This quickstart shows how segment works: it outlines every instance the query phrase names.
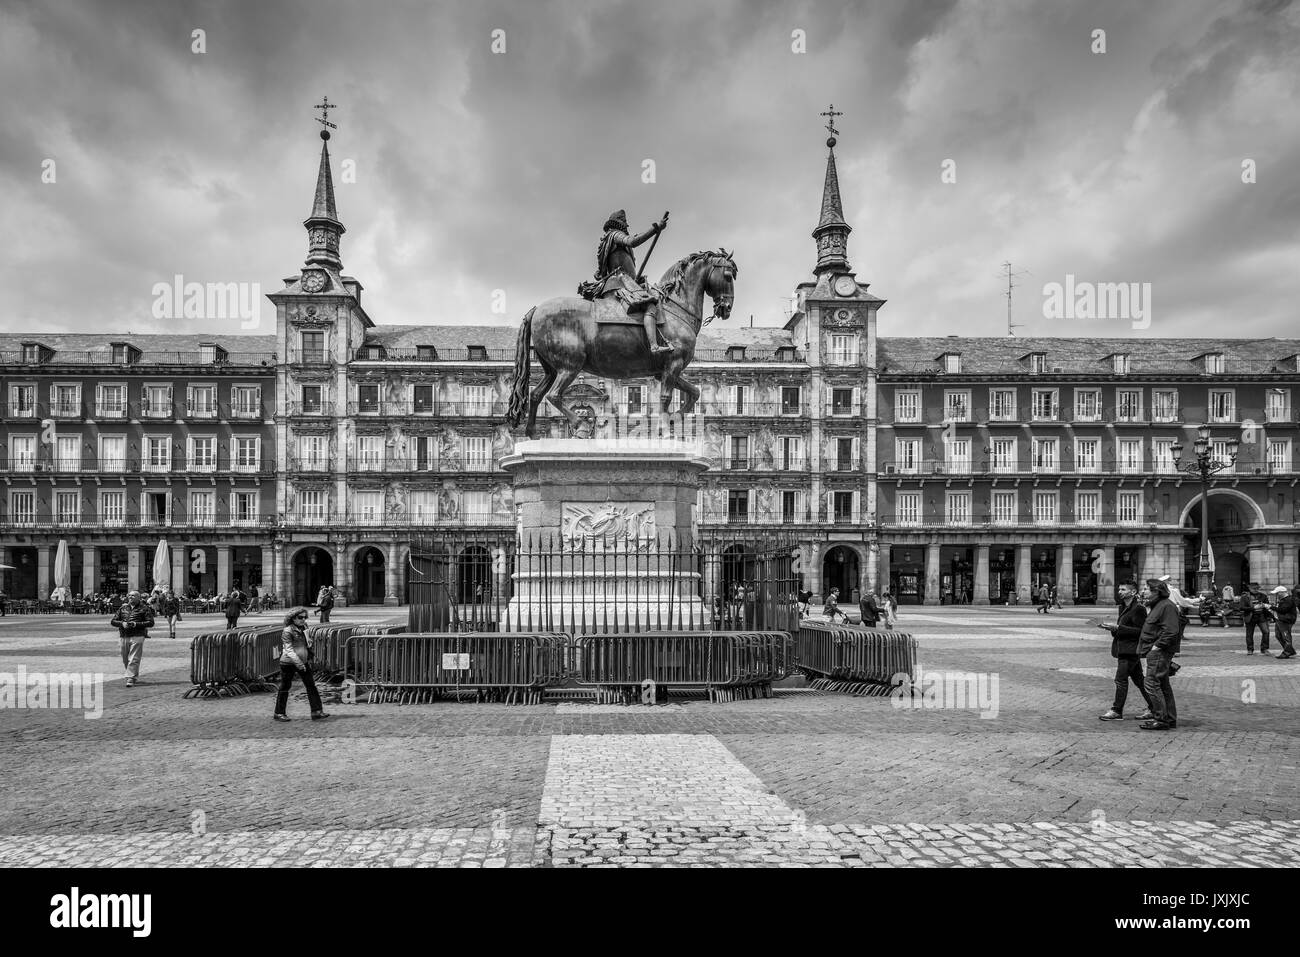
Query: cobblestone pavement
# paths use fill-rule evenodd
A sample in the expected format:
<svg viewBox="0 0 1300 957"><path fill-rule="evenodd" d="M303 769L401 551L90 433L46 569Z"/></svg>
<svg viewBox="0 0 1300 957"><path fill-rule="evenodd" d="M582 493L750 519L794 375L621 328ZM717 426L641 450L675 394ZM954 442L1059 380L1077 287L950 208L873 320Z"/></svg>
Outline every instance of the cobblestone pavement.
<svg viewBox="0 0 1300 957"><path fill-rule="evenodd" d="M904 610L903 624L918 636L922 670L998 676L996 717L981 717L978 709L897 708L891 698L860 698L790 689L772 699L715 704L687 697L654 707L565 703L526 707L448 703L425 705L331 705L331 720L311 723L301 694L290 703L290 724L271 723L271 695L188 700L188 635L217 627L215 616L183 622L179 639L149 638L137 687L122 686L116 639L102 618L0 618L0 670L104 672L103 716L87 721L81 711L0 708L0 758L7 770L0 800L0 865L218 865L611 866L775 864L821 866L1164 866L1300 864L1300 828L1294 804L1300 777L1300 662L1245 655L1242 629L1189 627L1176 684L1180 728L1171 732L1141 732L1134 721L1098 722L1113 693L1109 638L1085 619L1112 615L1107 609L1067 609L1046 619L1029 609ZM375 611L345 608L337 618L376 620Z"/></svg>

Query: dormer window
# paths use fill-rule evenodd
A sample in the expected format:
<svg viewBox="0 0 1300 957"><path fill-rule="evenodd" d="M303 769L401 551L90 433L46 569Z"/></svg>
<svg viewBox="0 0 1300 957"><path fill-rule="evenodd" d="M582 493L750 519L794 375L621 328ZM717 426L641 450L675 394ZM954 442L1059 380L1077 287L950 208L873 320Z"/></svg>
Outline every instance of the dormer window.
<svg viewBox="0 0 1300 957"><path fill-rule="evenodd" d="M1030 372L1035 374L1047 372L1047 357L1046 353L1029 353L1030 367Z"/></svg>
<svg viewBox="0 0 1300 957"><path fill-rule="evenodd" d="M745 357L746 347L742 346L732 346L727 348L726 356L729 361L744 361Z"/></svg>
<svg viewBox="0 0 1300 957"><path fill-rule="evenodd" d="M791 362L795 361L795 351L794 347L777 347L775 357L778 362Z"/></svg>
<svg viewBox="0 0 1300 957"><path fill-rule="evenodd" d="M1130 371L1130 356L1127 354L1116 354L1112 357L1114 373L1118 375L1127 375Z"/></svg>
<svg viewBox="0 0 1300 957"><path fill-rule="evenodd" d="M1223 353L1209 353L1204 356L1204 371L1209 374L1222 374L1226 372L1226 359Z"/></svg>
<svg viewBox="0 0 1300 957"><path fill-rule="evenodd" d="M227 355L226 350L219 346L211 343L201 343L199 347L200 362L206 364L212 364L226 361Z"/></svg>
<svg viewBox="0 0 1300 957"><path fill-rule="evenodd" d="M416 348L417 355L417 359L421 361L435 361L439 358L435 347L431 345L421 345Z"/></svg>
<svg viewBox="0 0 1300 957"><path fill-rule="evenodd" d="M486 347L481 345L470 345L468 348L468 359L471 361L487 361L488 357Z"/></svg>
<svg viewBox="0 0 1300 957"><path fill-rule="evenodd" d="M945 374L957 374L961 372L961 354L949 352L944 354L941 358L943 365L943 370Z"/></svg>
<svg viewBox="0 0 1300 957"><path fill-rule="evenodd" d="M363 347L361 351L361 358L368 360L381 360L385 358L385 348L381 345L371 344Z"/></svg>
<svg viewBox="0 0 1300 957"><path fill-rule="evenodd" d="M39 363L43 361L42 348L39 344L31 343L22 343L22 361L25 363Z"/></svg>

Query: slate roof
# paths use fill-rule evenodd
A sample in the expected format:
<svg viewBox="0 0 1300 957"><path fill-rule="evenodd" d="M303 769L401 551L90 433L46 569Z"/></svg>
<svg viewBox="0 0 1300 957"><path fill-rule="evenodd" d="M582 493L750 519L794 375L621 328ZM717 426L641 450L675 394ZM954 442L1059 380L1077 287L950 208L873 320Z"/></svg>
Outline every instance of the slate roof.
<svg viewBox="0 0 1300 957"><path fill-rule="evenodd" d="M177 335L146 333L132 334L122 333L100 334L67 333L47 334L33 332L29 334L0 333L0 354L18 353L23 343L38 343L77 361L93 361L102 353L104 362L109 361L111 346L115 343L126 343L140 350L146 360L152 355L175 354L197 354L201 345L214 344L226 350L233 358L241 354L271 354L277 349L275 335Z"/></svg>
<svg viewBox="0 0 1300 957"><path fill-rule="evenodd" d="M952 352L960 354L963 374L1028 371L1028 354L1044 353L1049 371L1058 367L1067 372L1109 373L1111 355L1129 354L1131 373L1148 371L1197 373L1202 370L1198 358L1210 353L1223 353L1228 371L1268 373L1284 359L1300 354L1300 339L1265 339L1191 338L1173 339L1141 338L969 337L952 336L946 337L880 337L877 341L877 369L882 373L939 371L941 354Z"/></svg>

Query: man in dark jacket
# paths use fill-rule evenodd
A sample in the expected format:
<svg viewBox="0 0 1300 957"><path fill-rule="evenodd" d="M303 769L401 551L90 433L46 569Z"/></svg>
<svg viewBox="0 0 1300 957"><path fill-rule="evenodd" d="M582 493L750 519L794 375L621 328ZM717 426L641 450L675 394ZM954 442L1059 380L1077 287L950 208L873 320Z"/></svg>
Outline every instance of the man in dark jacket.
<svg viewBox="0 0 1300 957"><path fill-rule="evenodd" d="M1273 609L1276 619L1276 634L1283 651L1276 658L1283 659L1291 658L1296 656L1292 640L1292 631L1297 619L1297 603L1285 585L1278 585L1271 591L1276 597L1276 603Z"/></svg>
<svg viewBox="0 0 1300 957"><path fill-rule="evenodd" d="M125 685L132 688L138 679L144 641L148 636L148 629L154 626L155 618L152 610L144 601L143 595L138 591L130 591L127 603L120 606L110 623L119 629L121 655L125 671Z"/></svg>
<svg viewBox="0 0 1300 957"><path fill-rule="evenodd" d="M223 604L223 608L227 621L227 628L232 630L236 628L239 617L243 609L243 596L236 587L230 591Z"/></svg>
<svg viewBox="0 0 1300 957"><path fill-rule="evenodd" d="M1179 651L1181 625L1179 611L1170 598L1168 586L1158 579L1147 579L1140 598L1147 604L1148 614L1140 633L1137 652L1147 660L1147 668L1144 684L1152 715L1151 719L1143 722L1139 727L1144 730L1167 730L1177 727L1177 713L1173 694L1169 679L1174 656Z"/></svg>
<svg viewBox="0 0 1300 957"><path fill-rule="evenodd" d="M1260 653L1267 654L1269 649L1269 623L1273 618L1266 596L1262 594L1258 583L1250 583L1247 589L1243 591L1240 601L1240 609L1244 620L1247 651L1248 655L1254 654L1254 633L1257 626L1261 634Z"/></svg>
<svg viewBox="0 0 1300 957"><path fill-rule="evenodd" d="M1110 710L1100 716L1100 720L1121 720L1127 697L1129 680L1135 685L1147 704L1146 720L1152 716L1151 703L1144 686L1144 679L1138 649L1141 632L1147 617L1147 609L1137 598L1137 588L1135 583L1130 581L1118 585L1119 606L1117 624L1100 626L1109 630L1113 637L1111 648L1112 657L1117 658L1117 668L1114 680L1115 686L1115 696Z"/></svg>
<svg viewBox="0 0 1300 957"><path fill-rule="evenodd" d="M875 596L872 592L863 592L860 601L861 623L862 627L874 628L878 625L880 613Z"/></svg>

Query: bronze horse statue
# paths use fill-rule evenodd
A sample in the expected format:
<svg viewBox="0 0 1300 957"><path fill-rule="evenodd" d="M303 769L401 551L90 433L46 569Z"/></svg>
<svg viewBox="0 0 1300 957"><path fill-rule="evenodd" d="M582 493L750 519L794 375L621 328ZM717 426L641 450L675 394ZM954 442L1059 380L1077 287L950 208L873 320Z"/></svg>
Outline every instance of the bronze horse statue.
<svg viewBox="0 0 1300 957"><path fill-rule="evenodd" d="M544 398L577 430L581 420L564 402L565 393L579 374L586 372L599 377L620 380L657 377L661 385L661 406L667 412L674 389L683 392L682 413L692 412L701 392L681 375L693 358L701 325L705 293L714 301L714 315L725 320L731 312L737 267L727 250L693 252L676 263L660 279L660 332L672 351L652 357L641 322L601 321L600 313L609 308L609 300L592 302L579 297L554 297L530 309L523 319L517 342L513 384L505 422L514 429L527 411L526 436L533 438L537 411ZM544 372L541 383L530 392L530 353L533 349Z"/></svg>

